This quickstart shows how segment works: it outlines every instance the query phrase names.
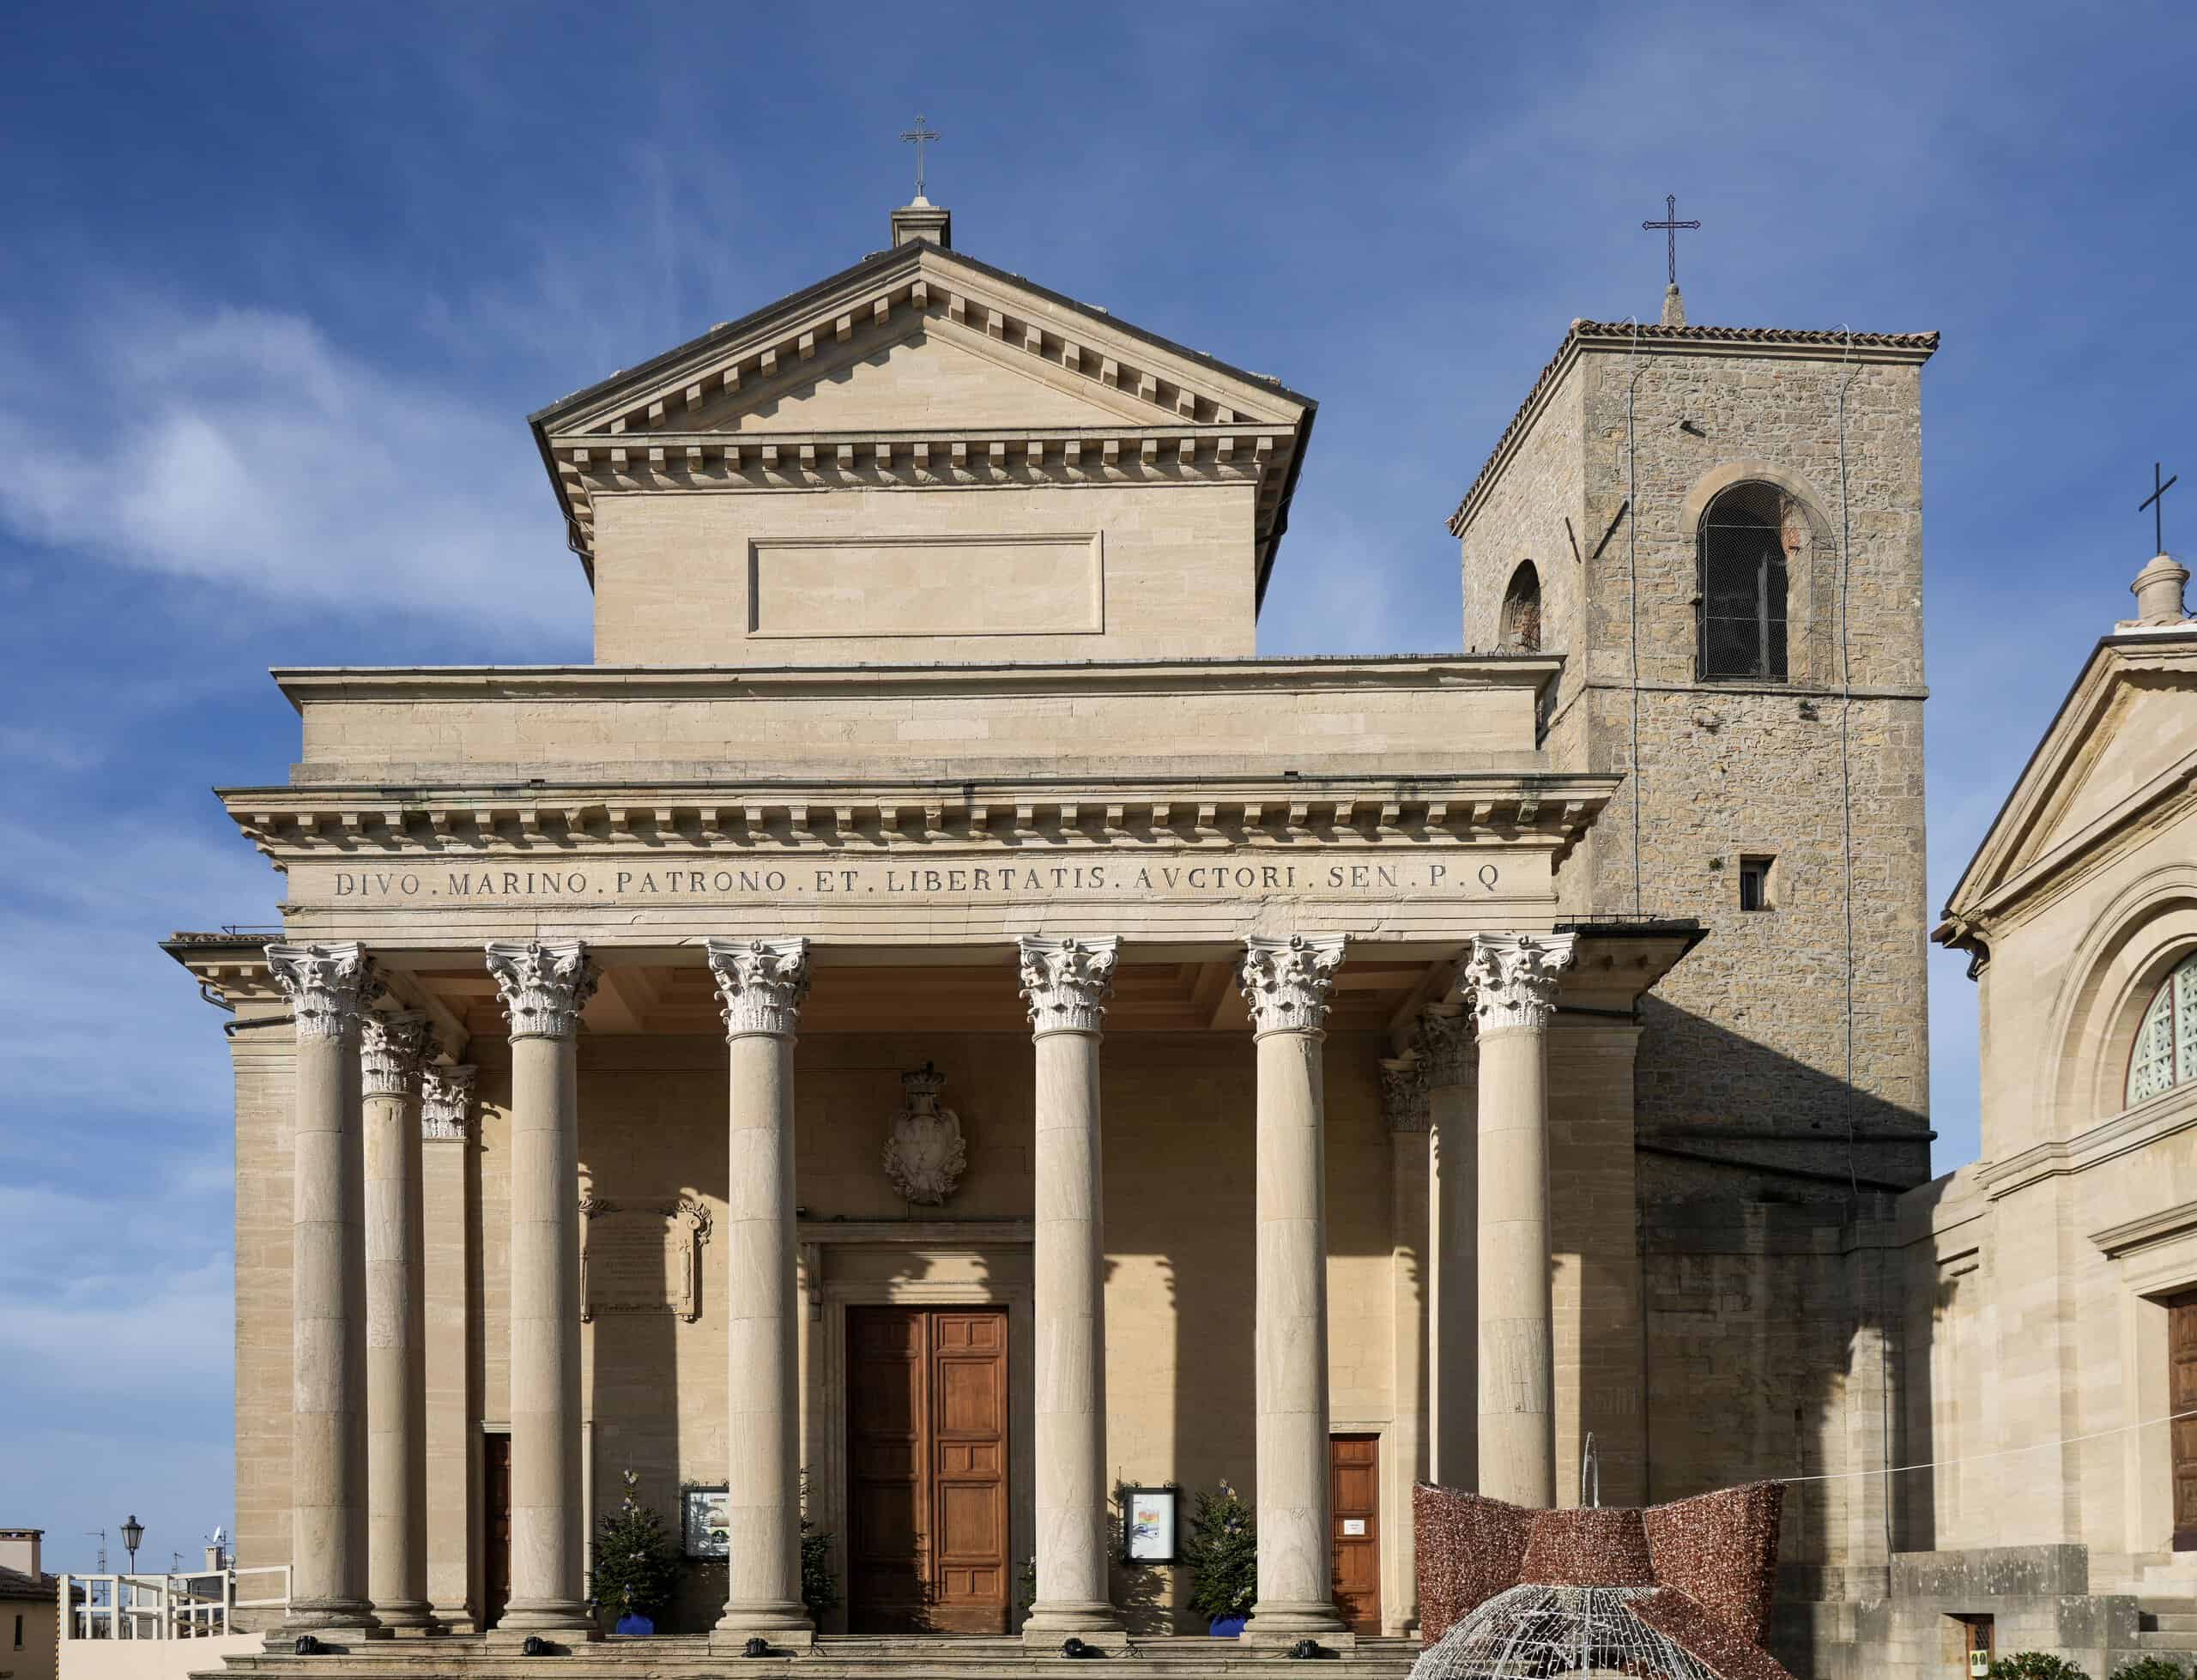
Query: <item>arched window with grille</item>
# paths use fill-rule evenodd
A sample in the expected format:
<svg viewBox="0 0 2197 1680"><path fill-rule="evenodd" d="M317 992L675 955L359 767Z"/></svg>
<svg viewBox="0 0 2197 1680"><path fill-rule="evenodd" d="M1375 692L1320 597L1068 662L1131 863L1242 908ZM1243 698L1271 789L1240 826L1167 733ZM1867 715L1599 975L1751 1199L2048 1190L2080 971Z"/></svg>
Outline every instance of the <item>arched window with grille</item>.
<svg viewBox="0 0 2197 1680"><path fill-rule="evenodd" d="M1500 632L1502 650L1506 652L1540 652L1542 648L1542 604L1540 582L1534 564L1528 560L1521 562L1509 581L1503 604Z"/></svg>
<svg viewBox="0 0 2197 1680"><path fill-rule="evenodd" d="M2131 1052L2124 1101L2130 1107L2180 1085L2197 1080L2197 952L2185 958L2162 981L2145 1012Z"/></svg>
<svg viewBox="0 0 2197 1680"><path fill-rule="evenodd" d="M1788 678L1788 556L1804 542L1807 517L1800 505L1774 485L1751 480L1733 486L1717 495L1704 512L1699 529L1698 668L1702 679L1752 679L1782 681Z"/></svg>

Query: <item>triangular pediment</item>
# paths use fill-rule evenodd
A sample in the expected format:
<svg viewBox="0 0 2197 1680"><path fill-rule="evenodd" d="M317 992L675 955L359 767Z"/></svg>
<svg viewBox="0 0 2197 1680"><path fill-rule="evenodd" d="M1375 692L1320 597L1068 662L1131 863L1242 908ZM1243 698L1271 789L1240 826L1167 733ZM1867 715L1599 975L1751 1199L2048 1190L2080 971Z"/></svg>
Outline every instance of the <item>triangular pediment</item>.
<svg viewBox="0 0 2197 1680"><path fill-rule="evenodd" d="M2049 879L2056 879L2085 858L2104 854L2168 801L2188 796L2197 766L2197 631L2120 637L2100 644L2033 755L1948 903L1948 915L1963 920L2001 910Z"/></svg>
<svg viewBox="0 0 2197 1680"><path fill-rule="evenodd" d="M1163 409L1003 351L946 323L928 323L911 316L905 333L798 360L771 381L750 380L736 391L722 390L680 418L681 431L763 435L799 433L1150 426L1166 423Z"/></svg>

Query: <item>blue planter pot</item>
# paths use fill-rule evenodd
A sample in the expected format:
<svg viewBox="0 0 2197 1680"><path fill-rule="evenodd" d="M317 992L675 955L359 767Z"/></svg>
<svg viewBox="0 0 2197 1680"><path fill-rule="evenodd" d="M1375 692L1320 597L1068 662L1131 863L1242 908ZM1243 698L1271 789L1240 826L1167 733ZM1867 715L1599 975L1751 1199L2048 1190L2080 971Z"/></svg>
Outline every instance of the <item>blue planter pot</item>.
<svg viewBox="0 0 2197 1680"><path fill-rule="evenodd" d="M618 1619L614 1630L617 1635L630 1636L652 1636L656 1629L651 1617L629 1613Z"/></svg>
<svg viewBox="0 0 2197 1680"><path fill-rule="evenodd" d="M1217 1638L1239 1638L1245 1628L1249 1618L1244 1615L1213 1617L1209 1622L1209 1634Z"/></svg>

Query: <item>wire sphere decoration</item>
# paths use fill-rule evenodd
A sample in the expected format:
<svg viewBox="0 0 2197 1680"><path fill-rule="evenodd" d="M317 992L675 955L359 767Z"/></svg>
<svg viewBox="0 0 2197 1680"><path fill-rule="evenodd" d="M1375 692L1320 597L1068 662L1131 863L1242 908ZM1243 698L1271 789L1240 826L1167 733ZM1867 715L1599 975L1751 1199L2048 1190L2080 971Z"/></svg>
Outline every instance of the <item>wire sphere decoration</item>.
<svg viewBox="0 0 2197 1680"><path fill-rule="evenodd" d="M1656 1588L1519 1585L1504 1591L1468 1613L1415 1660L1410 1680L1546 1680L1546 1677L1625 1677L1627 1680L1722 1680L1715 1670L1630 1613L1630 1602L1653 1595Z"/></svg>

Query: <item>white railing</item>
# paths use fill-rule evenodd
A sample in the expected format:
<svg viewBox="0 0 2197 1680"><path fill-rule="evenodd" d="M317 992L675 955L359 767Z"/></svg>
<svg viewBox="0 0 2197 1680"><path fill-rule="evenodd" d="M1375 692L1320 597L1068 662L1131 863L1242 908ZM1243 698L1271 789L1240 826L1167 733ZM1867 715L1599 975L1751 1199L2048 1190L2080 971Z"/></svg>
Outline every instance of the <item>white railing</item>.
<svg viewBox="0 0 2197 1680"><path fill-rule="evenodd" d="M290 1586L288 1564L160 1574L62 1574L58 1588L62 1640L175 1640L219 1637L233 1632L237 1610L287 1609ZM243 1590L272 1589L273 1596L241 1596L239 1585L247 1577L261 1578Z"/></svg>

